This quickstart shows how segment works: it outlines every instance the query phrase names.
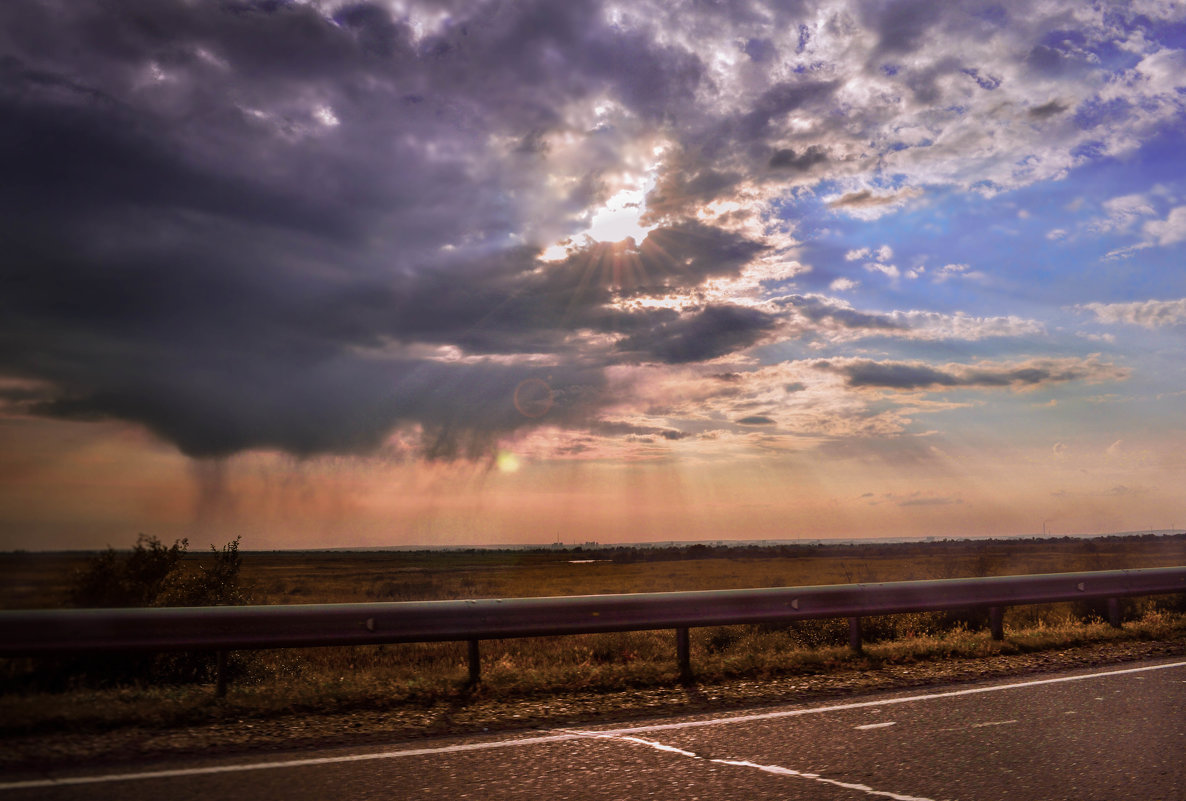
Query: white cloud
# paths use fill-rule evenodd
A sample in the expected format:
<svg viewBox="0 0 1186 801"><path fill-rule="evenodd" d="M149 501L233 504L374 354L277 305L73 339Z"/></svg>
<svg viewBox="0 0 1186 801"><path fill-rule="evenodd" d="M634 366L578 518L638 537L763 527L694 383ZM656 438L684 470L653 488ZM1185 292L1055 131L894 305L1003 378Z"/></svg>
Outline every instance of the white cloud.
<svg viewBox="0 0 1186 801"><path fill-rule="evenodd" d="M1114 232L1122 233L1130 231L1143 218L1153 216L1156 212L1153 206L1145 196L1140 194L1132 194L1108 199L1103 205L1107 213L1106 217L1094 220L1089 224L1089 228L1096 233L1103 233Z"/></svg>
<svg viewBox="0 0 1186 801"><path fill-rule="evenodd" d="M846 291L851 290L859 286L859 282L853 280L848 278L840 277L831 282L830 287L833 291Z"/></svg>
<svg viewBox="0 0 1186 801"><path fill-rule="evenodd" d="M955 263L951 263L945 265L939 269L934 279L936 283L942 283L953 278L966 277L982 277L981 273L970 271L969 264Z"/></svg>
<svg viewBox="0 0 1186 801"><path fill-rule="evenodd" d="M1186 206L1180 206L1173 209L1166 220L1162 221L1155 220L1146 222L1144 226L1144 232L1162 246L1165 246L1186 240Z"/></svg>
<svg viewBox="0 0 1186 801"><path fill-rule="evenodd" d="M864 248L849 250L845 255L845 259L848 261L856 261L869 258L871 253L870 248Z"/></svg>
<svg viewBox="0 0 1186 801"><path fill-rule="evenodd" d="M925 340L958 340L973 341L994 337L1022 337L1039 335L1045 332L1044 326L1036 321L1014 316L977 317L960 312L950 314L922 311L894 312L889 317L907 327L909 331L907 338Z"/></svg>
<svg viewBox="0 0 1186 801"><path fill-rule="evenodd" d="M893 279L900 277L900 271L895 265L889 264L885 264L874 262L868 262L863 265L866 270L872 272L879 272Z"/></svg>
<svg viewBox="0 0 1186 801"><path fill-rule="evenodd" d="M1153 246L1149 243L1137 243L1137 244L1126 246L1109 251L1104 255L1104 260L1111 260L1128 258L1134 253Z"/></svg>
<svg viewBox="0 0 1186 801"><path fill-rule="evenodd" d="M1121 323L1136 325L1151 329L1163 326L1177 325L1186 323L1186 299L1163 301L1153 300L1123 303L1094 303L1081 305L1074 308L1092 312L1099 322L1114 324Z"/></svg>
<svg viewBox="0 0 1186 801"><path fill-rule="evenodd" d="M340 121L331 107L322 105L317 107L314 111L314 115L320 123L328 127L336 127L340 125Z"/></svg>
<svg viewBox="0 0 1186 801"><path fill-rule="evenodd" d="M845 342L874 337L929 341L959 340L975 341L993 337L1030 337L1044 335L1045 327L1037 321L1015 316L978 317L961 312L950 314L931 311L896 311L888 313L860 311L844 300L818 295L791 295L770 302L774 308L795 312L797 317L788 330L794 335L813 334L831 342Z"/></svg>
<svg viewBox="0 0 1186 801"><path fill-rule="evenodd" d="M1066 237L1068 233L1065 229L1057 228L1047 232L1046 237L1048 240L1055 241L1060 240Z"/></svg>

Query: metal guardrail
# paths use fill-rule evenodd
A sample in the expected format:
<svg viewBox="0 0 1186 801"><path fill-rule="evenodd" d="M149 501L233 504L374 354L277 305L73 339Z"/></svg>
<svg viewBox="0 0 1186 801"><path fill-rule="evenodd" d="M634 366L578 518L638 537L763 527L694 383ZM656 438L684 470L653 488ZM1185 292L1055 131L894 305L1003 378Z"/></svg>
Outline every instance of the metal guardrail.
<svg viewBox="0 0 1186 801"><path fill-rule="evenodd" d="M1186 567L781 588L453 601L218 607L0 611L0 657L39 656L121 651L228 650L441 641L468 641L471 681L479 680L479 640L490 639L675 628L681 673L690 673L688 629L694 627L846 617L850 624L850 645L860 650L860 617L974 607L989 608L993 637L1001 639L1003 607L1091 599L1109 599L1109 619L1119 626L1119 597L1186 593Z"/></svg>

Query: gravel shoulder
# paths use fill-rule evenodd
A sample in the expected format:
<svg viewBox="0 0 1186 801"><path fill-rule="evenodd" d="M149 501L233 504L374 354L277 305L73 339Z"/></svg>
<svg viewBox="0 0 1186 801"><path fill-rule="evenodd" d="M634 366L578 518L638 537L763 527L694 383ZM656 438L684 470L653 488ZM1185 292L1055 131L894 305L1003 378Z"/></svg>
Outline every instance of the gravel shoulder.
<svg viewBox="0 0 1186 801"><path fill-rule="evenodd" d="M185 756L290 751L336 746L389 745L445 735L481 732L503 732L596 722L625 721L685 712L739 710L784 703L809 703L869 692L1030 676L1042 673L1186 655L1186 638L1108 642L1043 652L868 666L866 670L847 667L820 673L757 679L739 679L600 693L555 691L530 697L489 698L480 687L456 698L428 704L321 714L288 714L238 720L232 719L182 728L127 727L105 732L63 732L5 737L0 746L0 772L10 775L50 771L64 767L105 766Z"/></svg>

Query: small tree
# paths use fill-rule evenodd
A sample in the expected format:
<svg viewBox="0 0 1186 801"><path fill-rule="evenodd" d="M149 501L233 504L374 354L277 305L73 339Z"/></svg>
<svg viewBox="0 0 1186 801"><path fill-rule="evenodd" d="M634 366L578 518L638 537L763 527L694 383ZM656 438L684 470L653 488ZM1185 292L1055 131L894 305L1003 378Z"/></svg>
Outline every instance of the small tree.
<svg viewBox="0 0 1186 801"><path fill-rule="evenodd" d="M183 562L187 554L188 539L181 539L166 547L156 537L140 534L130 554L124 557L111 548L95 557L75 575L69 598L71 606L88 608L235 605L246 603L247 599L239 584L241 557L238 549L240 538L227 543L220 551L211 546L212 564L200 563L188 570Z"/></svg>
<svg viewBox="0 0 1186 801"><path fill-rule="evenodd" d="M94 557L76 573L68 598L70 606L91 608L238 605L250 602L239 581L241 559L238 536L218 550L211 546L211 561L187 559L188 540L182 538L167 547L154 536L140 534L130 554L122 554L110 548ZM53 684L81 682L90 685L118 684L141 681L175 683L209 681L215 674L215 655L203 652L176 652L153 654L118 654L76 658L59 664L59 670L48 670L39 680ZM247 666L247 657L236 653L230 665L232 672L241 673Z"/></svg>

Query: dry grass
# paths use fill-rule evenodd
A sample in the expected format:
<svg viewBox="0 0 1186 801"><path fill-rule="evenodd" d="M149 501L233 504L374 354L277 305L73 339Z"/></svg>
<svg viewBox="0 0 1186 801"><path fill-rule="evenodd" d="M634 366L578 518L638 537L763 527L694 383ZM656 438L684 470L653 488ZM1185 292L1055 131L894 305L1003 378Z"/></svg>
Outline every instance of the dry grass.
<svg viewBox="0 0 1186 801"><path fill-rule="evenodd" d="M241 578L258 604L319 603L545 596L792 586L1186 565L1186 535L1177 537L963 541L877 545L746 548L639 550L556 551L242 552ZM0 553L0 609L57 608L67 597L73 572L84 565L88 554ZM196 543L188 559L194 561L203 556L203 548Z"/></svg>
<svg viewBox="0 0 1186 801"><path fill-rule="evenodd" d="M66 730L101 731L129 726L161 728L231 719L262 718L293 714L392 709L408 705L428 707L441 702L461 702L467 697L465 651L460 644L409 644L260 653L225 701L212 704L212 687L200 685L122 687L102 690L82 688L66 692L0 695L0 735ZM854 668L872 670L884 665L1024 653L1121 640L1186 638L1186 614L1162 611L1151 604L1139 617L1117 630L1102 622L1084 623L1070 618L1020 630L1008 629L1005 642L993 641L987 632L960 628L869 643L860 655L837 643L808 648L795 630L743 626L693 630L692 659L699 680L710 683L741 677L756 679ZM483 695L512 698L539 696L558 691L613 692L676 684L679 680L674 659L674 641L670 632L633 632L483 643Z"/></svg>

